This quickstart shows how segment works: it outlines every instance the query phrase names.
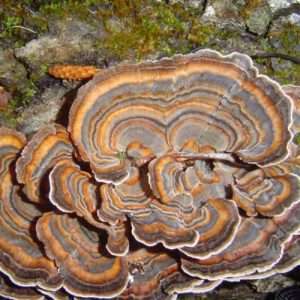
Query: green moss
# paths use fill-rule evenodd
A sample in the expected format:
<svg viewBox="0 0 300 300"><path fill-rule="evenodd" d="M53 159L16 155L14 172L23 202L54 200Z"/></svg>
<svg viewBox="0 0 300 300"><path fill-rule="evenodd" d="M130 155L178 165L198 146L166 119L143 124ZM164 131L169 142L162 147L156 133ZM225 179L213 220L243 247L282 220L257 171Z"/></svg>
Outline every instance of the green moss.
<svg viewBox="0 0 300 300"><path fill-rule="evenodd" d="M16 128L18 121L17 112L16 114L15 109L10 103L7 108L4 110L0 110L0 117L1 123L0 121L0 126L4 126L12 128Z"/></svg>
<svg viewBox="0 0 300 300"><path fill-rule="evenodd" d="M218 32L215 26L211 24L203 24L199 22L198 22L192 26L190 32L188 36L188 40L193 43L196 47L199 46L208 44L211 40L211 39L215 39L218 33ZM219 37L221 37L221 33Z"/></svg>
<svg viewBox="0 0 300 300"><path fill-rule="evenodd" d="M78 10L83 8L86 1L81 1L81 3L78 1L51 1L49 2L41 5L39 9L39 12L44 15L60 17L65 17L63 16L69 15L80 12L81 11Z"/></svg>
<svg viewBox="0 0 300 300"><path fill-rule="evenodd" d="M94 46L100 50L105 50L106 55L119 59L133 58L138 60L155 53L162 55L171 55L177 52L185 53L195 48L215 46L217 39L223 40L234 37L234 32L226 29L220 30L212 24L203 23L199 16L199 9L187 7L182 3L168 4L164 1L142 0L69 0L35 1L31 0L21 1L16 4L9 0L2 0L0 18L0 37L13 41L13 46L21 46L29 40L46 32L49 28L49 20L68 18L79 18L95 26L104 25L107 33L106 37ZM246 1L241 13L245 16L251 11L261 5L261 0ZM119 27L111 24L118 23ZM290 41L284 41L285 44Z"/></svg>
<svg viewBox="0 0 300 300"><path fill-rule="evenodd" d="M3 126L3 123L4 125L9 127L14 128L17 126L18 122L18 111L20 107L24 107L30 104L34 96L37 92L38 91L33 81L29 81L27 86L20 92L16 93L12 99L9 102L8 106L2 112L0 109L0 118Z"/></svg>
<svg viewBox="0 0 300 300"><path fill-rule="evenodd" d="M34 82L29 80L28 83L23 90L19 91L18 91L14 94L12 99L10 99L8 104L5 108L5 110L0 110L0 126L4 125L15 129L18 124L19 120L19 113L18 113L22 107L25 107L29 105L32 101L38 90Z"/></svg>
<svg viewBox="0 0 300 300"><path fill-rule="evenodd" d="M16 118L15 114L10 114L6 112L1 112L0 110L0 117L2 125L6 127L12 128L16 128L18 123L18 122Z"/></svg>
<svg viewBox="0 0 300 300"><path fill-rule="evenodd" d="M3 6L3 20L1 25L3 36L8 44L11 39L13 46L21 46L29 40L46 32L49 27L49 20L56 18L60 19L69 17L82 19L86 22L96 26L103 24L107 33L106 38L95 45L100 50L104 50L108 55L118 59L124 59L133 58L138 60L144 57L158 52L162 55L171 55L177 52L185 53L197 47L207 47L216 33L214 26L201 23L199 16L199 10L185 7L182 3L169 4L151 0L79 0L21 1L16 5L12 5L11 1L5 0L0 6ZM114 22L120 24L120 28L112 25Z"/></svg>
<svg viewBox="0 0 300 300"><path fill-rule="evenodd" d="M293 142L297 145L299 146L300 144L300 134L298 131L297 135L296 133L293 139Z"/></svg>
<svg viewBox="0 0 300 300"><path fill-rule="evenodd" d="M271 76L276 79L282 84L294 84L299 85L300 83L300 65L293 64L290 68L287 68L283 70L278 70L271 73Z"/></svg>
<svg viewBox="0 0 300 300"><path fill-rule="evenodd" d="M2 22L3 26L3 30L0 35L2 37L11 37L13 33L14 29L22 23L22 18L21 18L17 16L5 16Z"/></svg>
<svg viewBox="0 0 300 300"><path fill-rule="evenodd" d="M43 16L38 13L33 11L30 6L32 1L17 1L3 0L0 4L0 40L5 46L14 48L22 46L28 41L39 34L45 32L47 29L47 19Z"/></svg>
<svg viewBox="0 0 300 300"><path fill-rule="evenodd" d="M103 48L107 50L107 53L120 59L131 57L139 59L156 51L160 51L166 55L170 55L174 52L172 48L172 39L181 34L185 34L185 29L184 22L177 17L173 10L164 5L156 5L147 7L145 10L140 10L138 5L136 5L134 10L125 9L121 14L118 9L114 8L117 18L108 18L104 19L104 24L108 34L107 38L103 41ZM120 24L118 29L111 25L112 22Z"/></svg>
<svg viewBox="0 0 300 300"><path fill-rule="evenodd" d="M264 66L265 72L268 76L276 80L281 84L292 84L299 85L300 83L300 65L291 63L290 65L285 68L276 70L273 69L272 66L270 58L258 58L260 59L255 59L256 63L257 63ZM282 64L286 62L285 60L279 59L279 64L282 63Z"/></svg>
<svg viewBox="0 0 300 300"><path fill-rule="evenodd" d="M123 3L122 13L117 6L113 6L111 15L107 14L103 16L103 20L108 36L104 39L102 47L110 55L119 59L133 58L138 60L153 53L169 56L177 52L184 53L201 46L206 47L216 32L215 26L202 23L200 20L198 11L194 9L184 7L180 2L172 5L162 2L144 1L144 6L139 5L139 1L128 1L127 10ZM120 25L116 28L111 25L112 22ZM128 9L131 5L134 9Z"/></svg>
<svg viewBox="0 0 300 300"><path fill-rule="evenodd" d="M300 56L300 48L297 52L296 47L297 46L299 46L300 36L300 27L294 24L288 23L283 26L283 27L278 35L274 37L273 38L278 40L280 44L282 47L281 51L286 53L287 54L295 56Z"/></svg>
<svg viewBox="0 0 300 300"><path fill-rule="evenodd" d="M259 47L263 52L270 53L280 53L296 57L300 57L300 51L296 49L299 44L300 38L300 30L299 26L290 23L286 23L279 31L274 31L269 34L268 38L264 39L260 39L259 43L260 43ZM300 85L300 65L291 62L287 64L287 60L278 59L278 64L286 64L286 68L277 68L274 70L271 63L271 58L260 58L255 61L260 64L265 66L267 74L272 78L276 79L279 83L284 84L293 84ZM271 45L278 45L275 47Z"/></svg>
<svg viewBox="0 0 300 300"><path fill-rule="evenodd" d="M261 0L248 0L244 3L246 4L241 8L240 13L241 16L245 19L247 19L252 13L252 12L263 4L263 1Z"/></svg>
<svg viewBox="0 0 300 300"><path fill-rule="evenodd" d="M22 94L22 98L21 96L17 104L22 104L20 105L25 106L29 104L32 100L34 96L37 92L37 88L34 82L33 81L29 81L28 85L27 85Z"/></svg>
<svg viewBox="0 0 300 300"><path fill-rule="evenodd" d="M28 80L30 81L28 87L31 89L36 89L35 83L37 82L48 73L48 71L50 64L40 64L42 65L38 65L34 70L33 69L29 76L30 79Z"/></svg>
<svg viewBox="0 0 300 300"><path fill-rule="evenodd" d="M83 19L90 22L95 19L90 10L91 6L101 4L105 1L99 0L84 0L80 1L68 0L56 1L58 0L46 1L39 0L35 1L31 0L20 1L2 0L0 4L0 41L2 38L7 46L20 47L30 40L48 31L49 27L49 21L53 18L61 18L73 16Z"/></svg>

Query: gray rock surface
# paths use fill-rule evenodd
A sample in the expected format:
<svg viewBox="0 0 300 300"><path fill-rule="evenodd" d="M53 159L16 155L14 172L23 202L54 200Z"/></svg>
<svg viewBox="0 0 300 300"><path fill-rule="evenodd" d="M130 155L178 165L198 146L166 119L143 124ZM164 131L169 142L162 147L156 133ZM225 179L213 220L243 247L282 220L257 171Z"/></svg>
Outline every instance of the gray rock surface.
<svg viewBox="0 0 300 300"><path fill-rule="evenodd" d="M97 49L96 45L103 35L103 29L101 26L95 27L90 24L81 21L74 18L69 18L65 20L58 20L50 22L50 33L42 36L37 39L32 40L24 46L15 50L15 54L18 59L22 61L28 66L35 77L39 77L39 74L43 74L48 66L55 63L77 63L86 64L97 61L102 58Z"/></svg>
<svg viewBox="0 0 300 300"><path fill-rule="evenodd" d="M300 0L268 0L268 2L273 14L275 14L279 12L281 10L290 8L291 6L300 5ZM287 16L286 21L288 21L294 24L300 25L300 6L296 11L295 13L291 13Z"/></svg>
<svg viewBox="0 0 300 300"><path fill-rule="evenodd" d="M179 297L180 300L265 300L265 294L258 293L253 289L245 282L237 283L231 284L225 283L216 289L208 293L200 294L196 295L192 294L184 295Z"/></svg>
<svg viewBox="0 0 300 300"><path fill-rule="evenodd" d="M3 50L5 49L0 49L0 85L5 86L7 90L13 92L18 89L21 90L25 88L28 83L27 80L27 73L25 67L15 59L14 55L14 51L11 49Z"/></svg>
<svg viewBox="0 0 300 300"><path fill-rule="evenodd" d="M34 133L40 128L56 120L66 98L64 97L68 91L68 89L62 86L58 85L50 88L45 89L44 93L40 97L39 102L36 102L28 107L20 114L19 119L19 123L18 130L23 131L26 135L30 136Z"/></svg>
<svg viewBox="0 0 300 300"><path fill-rule="evenodd" d="M296 3L300 3L300 0L268 0L269 5L272 11L273 12L274 12L279 9L288 7L289 6L292 4Z"/></svg>
<svg viewBox="0 0 300 300"><path fill-rule="evenodd" d="M263 280L253 280L248 283L258 292L261 293L272 293L278 290L295 285L296 281L292 279L283 274L278 274L271 277L267 278Z"/></svg>
<svg viewBox="0 0 300 300"><path fill-rule="evenodd" d="M267 31L267 30L272 18L272 14L271 9L267 2L265 3L262 2L262 4L257 6L250 12L248 17L246 19L246 24L249 31L256 34L260 35L264 35Z"/></svg>
<svg viewBox="0 0 300 300"><path fill-rule="evenodd" d="M219 19L220 22L226 22L226 19L231 20L235 20L235 22L242 22L242 19L240 15L240 10L245 3L245 0L232 1L230 0L215 0L213 1L209 1L209 5L211 5L214 9L216 15Z"/></svg>

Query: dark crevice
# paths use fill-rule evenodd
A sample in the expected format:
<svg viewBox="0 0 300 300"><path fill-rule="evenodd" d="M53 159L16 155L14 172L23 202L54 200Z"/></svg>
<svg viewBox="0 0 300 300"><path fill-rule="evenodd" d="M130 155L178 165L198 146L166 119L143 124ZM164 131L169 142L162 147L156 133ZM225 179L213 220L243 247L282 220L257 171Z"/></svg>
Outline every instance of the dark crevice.
<svg viewBox="0 0 300 300"><path fill-rule="evenodd" d="M225 191L226 199L232 199L233 195L233 192L232 185L225 185L224 187Z"/></svg>
<svg viewBox="0 0 300 300"><path fill-rule="evenodd" d="M272 18L269 23L265 32L263 36L263 38L267 38L269 34L271 28L275 20L276 20L281 17L286 17L294 13L300 14L300 3L294 3L289 6L284 8L280 8L274 12Z"/></svg>
<svg viewBox="0 0 300 300"><path fill-rule="evenodd" d="M86 83L86 81L81 81L76 88L71 90L64 95L64 101L57 115L56 119L56 123L58 123L66 127L68 126L68 122L69 118L68 119L70 109L76 97L78 90L82 85Z"/></svg>
<svg viewBox="0 0 300 300"><path fill-rule="evenodd" d="M262 53L257 53L251 56L252 59L265 58L278 58L290 61L296 64L300 64L300 58L292 56L282 53L269 52L271 53L264 52L260 52Z"/></svg>
<svg viewBox="0 0 300 300"><path fill-rule="evenodd" d="M204 0L202 4L202 10L200 14L201 16L205 13L208 6L209 1L208 0Z"/></svg>

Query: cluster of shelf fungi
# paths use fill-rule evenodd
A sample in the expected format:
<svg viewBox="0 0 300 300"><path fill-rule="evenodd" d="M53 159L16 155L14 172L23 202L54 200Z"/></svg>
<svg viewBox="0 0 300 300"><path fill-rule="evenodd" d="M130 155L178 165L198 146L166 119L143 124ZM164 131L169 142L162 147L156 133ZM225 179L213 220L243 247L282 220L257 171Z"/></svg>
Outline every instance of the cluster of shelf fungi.
<svg viewBox="0 0 300 300"><path fill-rule="evenodd" d="M269 78L259 74L248 56L237 53L225 56L210 50L201 50L196 53L133 65L122 65L101 71L90 81L81 87L70 109L67 129L59 124L48 124L28 140L21 133L5 128L0 128L0 269L2 274L0 294L8 299L44 299L45 295L54 299L68 299L69 293L76 298L103 299L174 299L181 293L198 293L210 291L225 281L236 281L263 278L292 270L300 262L300 180L299 148L295 142L295 136L300 130L300 88L296 86L280 86Z"/></svg>

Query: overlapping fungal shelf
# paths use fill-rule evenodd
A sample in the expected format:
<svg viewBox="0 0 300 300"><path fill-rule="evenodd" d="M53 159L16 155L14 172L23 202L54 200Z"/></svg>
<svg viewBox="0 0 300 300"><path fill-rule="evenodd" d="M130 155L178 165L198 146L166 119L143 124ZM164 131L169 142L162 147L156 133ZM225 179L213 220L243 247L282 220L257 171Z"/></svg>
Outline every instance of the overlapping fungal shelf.
<svg viewBox="0 0 300 300"><path fill-rule="evenodd" d="M193 54L134 65L124 65L101 71L90 81L81 87L70 111L68 128L53 123L39 130L28 142L21 133L4 128L0 128L0 270L3 274L0 294L9 299L43 299L44 295L56 299L68 299L68 293L79 299L175 299L180 293L200 293L212 290L224 281L261 278L288 271L298 265L300 260L300 210L299 149L293 138L299 131L299 87L293 86L281 87L269 78L258 73L248 56L237 53L225 56L210 50L202 50Z"/></svg>

